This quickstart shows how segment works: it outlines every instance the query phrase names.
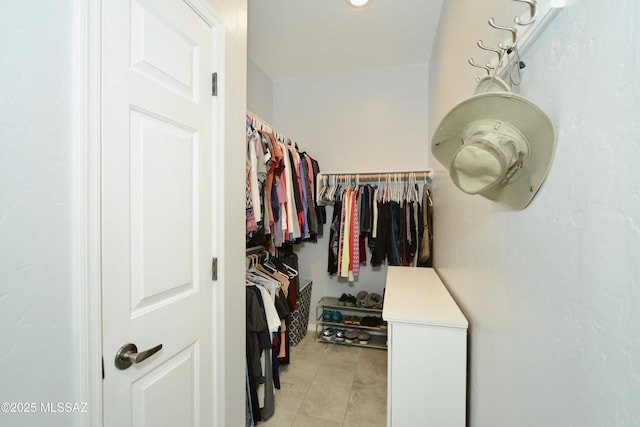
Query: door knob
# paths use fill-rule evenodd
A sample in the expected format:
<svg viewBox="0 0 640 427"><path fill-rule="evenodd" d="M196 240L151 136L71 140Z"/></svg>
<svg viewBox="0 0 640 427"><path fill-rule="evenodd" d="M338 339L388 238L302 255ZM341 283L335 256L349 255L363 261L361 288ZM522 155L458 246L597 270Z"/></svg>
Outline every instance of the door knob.
<svg viewBox="0 0 640 427"><path fill-rule="evenodd" d="M162 343L150 349L139 353L136 344L128 343L121 347L116 354L115 361L115 366L119 369L123 370L129 368L134 363L140 363L162 349Z"/></svg>

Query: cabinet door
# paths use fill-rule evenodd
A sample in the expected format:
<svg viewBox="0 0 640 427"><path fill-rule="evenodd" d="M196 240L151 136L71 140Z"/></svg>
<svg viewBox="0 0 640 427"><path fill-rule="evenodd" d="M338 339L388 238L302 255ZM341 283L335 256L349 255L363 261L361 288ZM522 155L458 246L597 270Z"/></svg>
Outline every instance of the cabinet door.
<svg viewBox="0 0 640 427"><path fill-rule="evenodd" d="M466 414L466 329L394 323L389 326L389 416L389 426L398 427L424 425L433 426L464 427Z"/></svg>

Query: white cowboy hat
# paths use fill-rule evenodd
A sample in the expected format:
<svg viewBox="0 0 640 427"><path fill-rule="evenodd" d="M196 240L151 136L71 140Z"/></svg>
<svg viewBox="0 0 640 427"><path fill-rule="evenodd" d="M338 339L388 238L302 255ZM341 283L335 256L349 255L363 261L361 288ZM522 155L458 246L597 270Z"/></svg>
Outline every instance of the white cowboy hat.
<svg viewBox="0 0 640 427"><path fill-rule="evenodd" d="M542 184L549 170L555 150L556 136L554 125L546 113L526 98L509 91L507 85L496 77L486 77L480 81L475 95L464 100L456 106L442 119L433 136L431 148L433 154L448 170L455 185L468 194L477 194L516 209L523 209L528 205Z"/></svg>

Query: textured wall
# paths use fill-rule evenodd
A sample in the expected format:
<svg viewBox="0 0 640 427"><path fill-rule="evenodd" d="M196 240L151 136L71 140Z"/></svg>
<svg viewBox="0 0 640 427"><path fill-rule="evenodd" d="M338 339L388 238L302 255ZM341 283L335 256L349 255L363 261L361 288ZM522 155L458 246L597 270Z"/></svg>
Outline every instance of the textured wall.
<svg viewBox="0 0 640 427"><path fill-rule="evenodd" d="M640 94L638 48L640 41L640 4L631 0L609 3L596 0L579 0L565 9L524 57L527 66L520 91L548 113L557 126L558 142L555 159L548 177L532 204L525 211L512 212L477 196L463 195L433 158L431 164L440 171L435 193L435 265L470 321L470 425L474 427L519 426L609 426L636 425L640 416L640 328L640 280L640 139ZM475 41L482 38L489 43L494 35L485 22L490 15L507 22L514 4L506 0L446 1L430 75L430 126L433 130L449 108L473 93L476 71L465 64L468 56L479 56Z"/></svg>
<svg viewBox="0 0 640 427"><path fill-rule="evenodd" d="M74 365L76 347L73 324L73 314L71 194L71 55L70 50L72 25L70 1L42 2L35 6L20 2L3 2L0 8L0 144L0 326L2 341L0 347L0 402L35 402L39 411L40 402L78 401L79 378ZM41 425L56 426L75 426L80 419L78 414L0 414L0 425L23 426Z"/></svg>

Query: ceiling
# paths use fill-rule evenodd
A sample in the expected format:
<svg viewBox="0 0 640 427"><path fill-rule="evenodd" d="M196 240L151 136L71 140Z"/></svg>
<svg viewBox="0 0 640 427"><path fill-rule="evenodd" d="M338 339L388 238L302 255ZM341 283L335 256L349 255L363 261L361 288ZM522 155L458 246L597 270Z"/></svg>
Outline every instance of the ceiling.
<svg viewBox="0 0 640 427"><path fill-rule="evenodd" d="M372 0L366 8L356 9L349 6L342 0L249 0L248 25L248 57L256 64L274 81L383 68L428 64L434 39L436 33L443 0Z"/></svg>

